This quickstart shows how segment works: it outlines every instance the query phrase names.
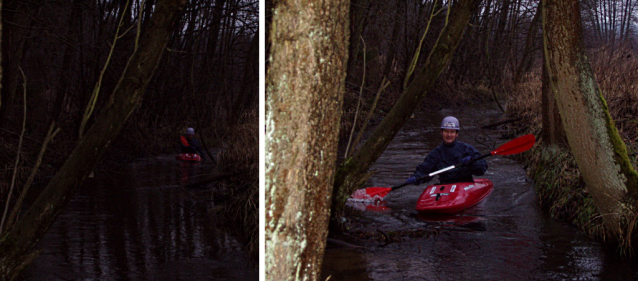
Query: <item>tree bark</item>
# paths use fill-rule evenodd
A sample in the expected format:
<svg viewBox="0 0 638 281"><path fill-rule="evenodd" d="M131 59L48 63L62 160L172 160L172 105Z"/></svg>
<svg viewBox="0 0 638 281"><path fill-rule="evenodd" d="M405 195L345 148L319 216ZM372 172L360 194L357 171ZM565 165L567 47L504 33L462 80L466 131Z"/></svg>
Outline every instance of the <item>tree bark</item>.
<svg viewBox="0 0 638 281"><path fill-rule="evenodd" d="M28 264L24 262L28 257L36 243L41 239L81 184L102 157L109 145L115 138L132 112L137 106L158 64L165 47L182 13L187 0L166 0L160 2L156 7L147 32L141 35L140 46L132 55L103 113L96 119L94 124L80 141L67 160L33 204L10 232L4 233L0 241L0 279L5 280L15 277L18 272Z"/></svg>
<svg viewBox="0 0 638 281"><path fill-rule="evenodd" d="M333 196L332 219L340 217L347 199L355 189L364 184L369 177L368 169L372 166L425 97L427 93L434 85L438 77L449 63L468 23L470 17L477 8L479 0L474 0L468 1L458 1L452 9L448 25L443 28L435 44L424 65L418 72L413 80L402 94L397 102L369 138L353 156L345 161L337 171Z"/></svg>
<svg viewBox="0 0 638 281"><path fill-rule="evenodd" d="M555 97L570 148L575 158L587 189L592 196L594 204L602 216L602 220L611 240L615 240L626 246L630 243L636 211L635 203L638 198L638 175L629 161L625 145L619 135L604 99L595 79L590 65L584 51L579 3L577 0L543 0L543 24L545 61L549 76L550 85Z"/></svg>
<svg viewBox="0 0 638 281"><path fill-rule="evenodd" d="M336 164L339 126L342 108L347 58L349 0L325 0L310 2L295 0L283 0L275 2L270 33L271 48L270 63L267 75L266 124L265 210L266 214L265 238L266 244L266 280L315 280L319 279L328 226L330 201Z"/></svg>
<svg viewBox="0 0 638 281"><path fill-rule="evenodd" d="M542 70L542 91L541 95L542 109L542 130L543 144L547 146L552 145L557 145L563 147L567 147L567 141L560 114L553 91L549 82L549 75L547 67L547 64L543 63ZM542 59L545 63L545 54L543 51ZM542 10L542 5L539 5L538 11Z"/></svg>

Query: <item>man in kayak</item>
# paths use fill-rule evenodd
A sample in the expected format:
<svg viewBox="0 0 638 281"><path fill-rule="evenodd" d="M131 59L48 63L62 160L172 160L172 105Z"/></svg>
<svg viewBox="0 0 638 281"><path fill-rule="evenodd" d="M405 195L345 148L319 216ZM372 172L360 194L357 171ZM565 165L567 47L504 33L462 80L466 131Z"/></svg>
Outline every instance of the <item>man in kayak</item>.
<svg viewBox="0 0 638 281"><path fill-rule="evenodd" d="M439 181L442 183L465 182L473 182L473 175L479 176L484 174L487 169L487 162L483 159L471 162L473 158L477 158L481 156L478 150L471 145L458 141L457 139L459 131L459 120L451 115L443 119L440 127L443 143L439 145L428 154L423 162L417 166L415 173L405 181L409 184L420 184L430 181L434 177L426 177L430 173L451 166L461 164L465 165L439 174Z"/></svg>
<svg viewBox="0 0 638 281"><path fill-rule="evenodd" d="M188 128L186 132L186 134L180 136L181 138L180 149L181 153L196 153L200 155L203 161L204 159L205 161L205 156L201 151L201 147L199 141L194 137L195 133L193 128Z"/></svg>

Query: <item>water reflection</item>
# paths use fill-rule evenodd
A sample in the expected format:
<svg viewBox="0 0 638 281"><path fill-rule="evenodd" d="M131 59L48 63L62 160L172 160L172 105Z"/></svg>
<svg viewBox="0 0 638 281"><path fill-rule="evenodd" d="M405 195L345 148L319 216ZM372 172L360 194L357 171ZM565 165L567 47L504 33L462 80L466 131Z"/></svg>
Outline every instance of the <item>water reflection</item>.
<svg viewBox="0 0 638 281"><path fill-rule="evenodd" d="M27 269L21 277L27 280L53 280L57 279L72 280L86 279L99 280L258 280L255 268L230 230L216 223L214 204L211 199L211 187L202 189L185 189L184 185L205 170L210 172L211 166L182 166L170 157L143 161L122 167L115 170L98 172L95 179L88 181L71 201L39 245L44 248L42 254Z"/></svg>

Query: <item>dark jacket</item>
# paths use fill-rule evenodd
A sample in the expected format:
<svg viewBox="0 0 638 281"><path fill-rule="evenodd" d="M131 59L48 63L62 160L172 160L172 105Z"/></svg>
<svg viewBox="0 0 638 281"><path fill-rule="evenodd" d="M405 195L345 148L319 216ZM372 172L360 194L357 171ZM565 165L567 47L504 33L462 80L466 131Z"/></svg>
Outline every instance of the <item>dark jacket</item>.
<svg viewBox="0 0 638 281"><path fill-rule="evenodd" d="M181 141L180 144L180 152L183 153L195 153L199 154L202 158L203 159L205 158L204 155L201 150L201 146L198 140L194 138L188 139L188 137L185 137L189 144L189 146L185 146Z"/></svg>
<svg viewBox="0 0 638 281"><path fill-rule="evenodd" d="M438 170L454 165L460 164L462 159L467 156L471 156L473 158L477 158L481 156L479 152L471 145L458 141L456 141L449 145L442 143L430 152L422 163L417 166L416 171L413 176L418 179ZM462 182L473 182L472 174L479 176L484 174L487 169L487 162L483 159L471 163L469 166L463 166L438 174L441 183ZM418 181L417 184L424 183L430 181L433 177L427 177Z"/></svg>

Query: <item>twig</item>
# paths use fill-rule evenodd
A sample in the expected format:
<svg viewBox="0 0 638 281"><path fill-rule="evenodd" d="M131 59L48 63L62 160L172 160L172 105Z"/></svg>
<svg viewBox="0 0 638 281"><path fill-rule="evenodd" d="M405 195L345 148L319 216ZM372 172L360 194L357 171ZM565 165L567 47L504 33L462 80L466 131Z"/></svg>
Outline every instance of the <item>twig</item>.
<svg viewBox="0 0 638 281"><path fill-rule="evenodd" d="M353 123L348 141L345 152L345 158L347 158L349 154L349 150L356 125L360 107L362 94L365 83L366 67L366 46L365 41L362 36L361 39L363 43L363 75L361 84L360 88L359 97Z"/></svg>
<svg viewBox="0 0 638 281"><path fill-rule="evenodd" d="M360 129L358 134L353 144L353 148L354 146L355 148L360 141L367 125L373 114L377 104L379 98L381 93L390 85L390 81L385 77L384 77L381 84L380 88L378 90L377 94L373 103L361 128ZM346 158L350 156L351 155L346 155Z"/></svg>
<svg viewBox="0 0 638 281"><path fill-rule="evenodd" d="M81 123L79 131L79 136L81 139L84 134L84 131L88 121L94 110L96 105L104 75L112 57L117 41L131 29L125 31L121 36L119 33L124 19L126 15L126 12L123 12L117 27L113 41L108 55L106 61L97 81L90 98L84 113ZM127 1L125 8L126 9L131 1ZM135 48L137 48L137 38L136 40L136 44ZM138 35L139 38L139 32Z"/></svg>
<svg viewBox="0 0 638 281"><path fill-rule="evenodd" d="M16 157L12 179L9 192L7 197L3 214L2 219L0 223L0 235L4 230L4 226L7 216L7 214L12 194L15 188L15 183L18 171L18 166L20 159L20 155L25 132L26 130L27 106L26 98L27 92L27 88L26 77L21 67L19 67L20 72L23 78L23 118L22 129L19 140L18 149Z"/></svg>
<svg viewBox="0 0 638 281"><path fill-rule="evenodd" d="M55 126L55 122L52 122L44 141L41 147L38 157L29 177L17 201L13 207L10 215L7 221L7 228L11 227L15 221L18 213L21 208L21 205L35 177L43 158L45 152L49 142L60 132L60 128L55 129L55 132L53 129Z"/></svg>
<svg viewBox="0 0 638 281"><path fill-rule="evenodd" d="M413 73L417 63L425 37L428 32L430 25L435 16L439 14L444 8L442 8L435 12L436 8L436 0L432 7L432 11L424 32L422 36L416 51L415 52L406 74L403 85L403 89L407 89L409 79ZM445 27L447 24L450 8L448 8L448 14L446 17Z"/></svg>
<svg viewBox="0 0 638 281"><path fill-rule="evenodd" d="M505 112L505 111L498 100L495 92L494 89L492 73L491 69L490 64L489 43L489 34L488 32L488 37L486 41L485 48L487 59L487 67L489 82L492 95L494 100L503 113Z"/></svg>

